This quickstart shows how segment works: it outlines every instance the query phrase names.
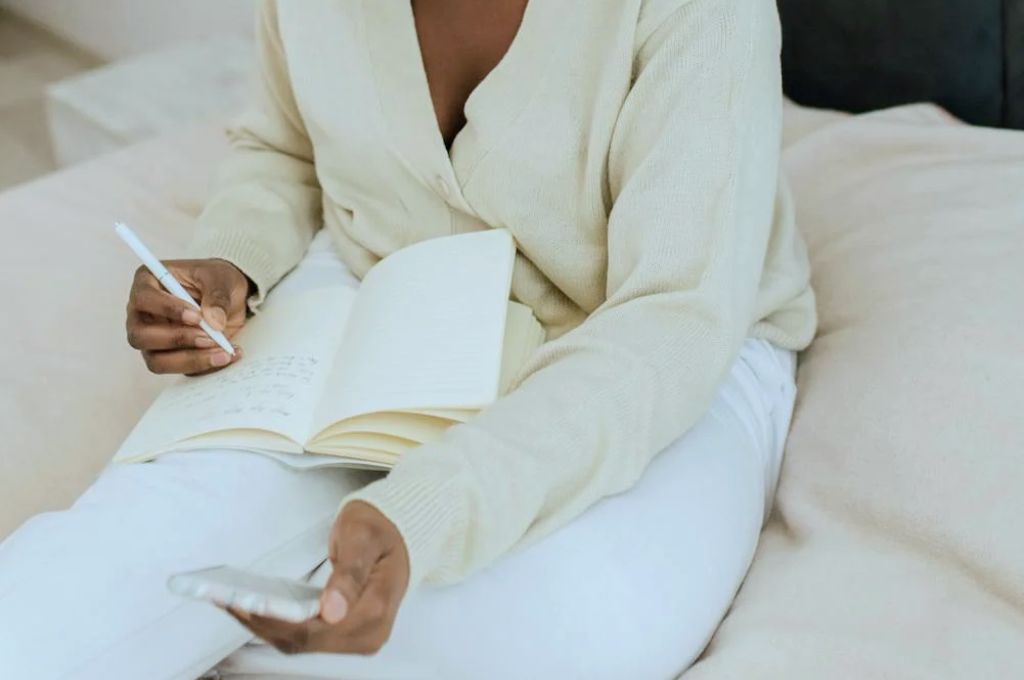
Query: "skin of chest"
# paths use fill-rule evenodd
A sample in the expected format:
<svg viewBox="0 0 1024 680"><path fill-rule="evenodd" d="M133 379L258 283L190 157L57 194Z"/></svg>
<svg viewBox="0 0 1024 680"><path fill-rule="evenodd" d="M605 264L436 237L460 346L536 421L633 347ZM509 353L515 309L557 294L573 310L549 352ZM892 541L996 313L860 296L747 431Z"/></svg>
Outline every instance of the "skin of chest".
<svg viewBox="0 0 1024 680"><path fill-rule="evenodd" d="M450 147L456 135L465 124L464 105L471 92L503 58L518 32L528 0L413 0L412 5L420 48L436 117L446 147Z"/></svg>

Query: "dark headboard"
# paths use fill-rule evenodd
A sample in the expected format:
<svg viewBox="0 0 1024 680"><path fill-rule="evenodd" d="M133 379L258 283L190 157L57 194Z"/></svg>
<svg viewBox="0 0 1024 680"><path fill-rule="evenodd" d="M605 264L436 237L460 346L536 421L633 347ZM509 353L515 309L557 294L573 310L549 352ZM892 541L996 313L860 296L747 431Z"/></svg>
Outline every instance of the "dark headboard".
<svg viewBox="0 0 1024 680"><path fill-rule="evenodd" d="M963 120L978 125L1024 128L1024 0L778 0L783 26L783 65L786 94L800 104L859 112L924 100L938 103Z"/></svg>

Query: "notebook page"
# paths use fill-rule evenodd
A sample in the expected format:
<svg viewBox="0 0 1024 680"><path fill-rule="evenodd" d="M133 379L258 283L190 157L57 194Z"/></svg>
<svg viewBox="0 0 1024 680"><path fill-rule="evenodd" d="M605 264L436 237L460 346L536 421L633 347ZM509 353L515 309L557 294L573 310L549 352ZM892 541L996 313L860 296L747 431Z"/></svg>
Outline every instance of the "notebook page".
<svg viewBox="0 0 1024 680"><path fill-rule="evenodd" d="M242 360L215 373L196 377L183 377L162 392L134 429L115 456L115 460L143 459L180 441L210 432L255 429L271 431L300 443L305 442L325 380L331 369L355 296L352 287L332 286L312 289L284 297L270 296L260 313L249 320L236 341L245 350ZM202 441L183 444L183 448L203 448Z"/></svg>
<svg viewBox="0 0 1024 680"><path fill-rule="evenodd" d="M313 425L313 433L346 418L367 413L425 408L473 408L492 401L497 395L504 331L515 249L511 236L505 230L492 230L426 240L398 251L380 262L365 277L351 313L350 322Z"/></svg>

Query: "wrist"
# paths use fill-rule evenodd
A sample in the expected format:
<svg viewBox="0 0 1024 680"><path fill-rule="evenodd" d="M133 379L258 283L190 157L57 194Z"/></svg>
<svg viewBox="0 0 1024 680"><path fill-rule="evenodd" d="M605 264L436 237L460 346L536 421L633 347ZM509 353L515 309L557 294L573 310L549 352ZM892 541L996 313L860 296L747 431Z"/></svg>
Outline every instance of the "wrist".
<svg viewBox="0 0 1024 680"><path fill-rule="evenodd" d="M235 272L240 279L245 281L249 294L255 293L256 285L250 277L234 262L222 257L215 257L210 259L225 263Z"/></svg>
<svg viewBox="0 0 1024 680"><path fill-rule="evenodd" d="M351 505L358 503L372 506L393 526L407 556L410 576L409 587L414 588L429 577L433 581L454 581L461 572L457 567L451 574L445 567L451 557L445 547L457 542L452 535L462 524L463 517L453 499L458 497L453 481L437 471L428 469L421 475L414 475L401 481L390 475L352 492L341 502L339 516ZM459 552L458 548L452 547L453 552Z"/></svg>
<svg viewBox="0 0 1024 680"><path fill-rule="evenodd" d="M353 499L343 505L337 517L337 522L351 525L357 527L376 543L386 548L400 548L402 552L406 552L405 543L400 531L396 525L378 508L372 504L358 499Z"/></svg>
<svg viewBox="0 0 1024 680"><path fill-rule="evenodd" d="M410 558L405 540L396 524L374 505L363 500L353 499L342 504L336 518L332 532L336 541L345 536L357 535L384 555L393 555L403 565L407 584L410 573Z"/></svg>
<svg viewBox="0 0 1024 680"><path fill-rule="evenodd" d="M190 257L220 260L228 263L243 275L248 293L247 308L253 312L261 304L266 293L280 277L280 256L272 255L267 246L244 229L217 229L205 228L198 231L188 250Z"/></svg>

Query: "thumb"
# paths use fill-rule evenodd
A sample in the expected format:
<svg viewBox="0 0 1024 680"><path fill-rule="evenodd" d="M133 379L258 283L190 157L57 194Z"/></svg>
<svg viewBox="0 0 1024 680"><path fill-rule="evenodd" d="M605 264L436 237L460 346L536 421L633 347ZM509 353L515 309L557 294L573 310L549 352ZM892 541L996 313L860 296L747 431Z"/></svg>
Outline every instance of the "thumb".
<svg viewBox="0 0 1024 680"><path fill-rule="evenodd" d="M197 278L200 285L200 291L201 297L200 304L203 317L213 328L222 332L226 327L231 305L231 285L227 277L215 275L209 272L205 272Z"/></svg>
<svg viewBox="0 0 1024 680"><path fill-rule="evenodd" d="M322 591L320 601L321 610L320 615L323 620L330 624L336 624L343 620L356 604L366 585L368 579L369 569L363 569L359 566L335 564L333 573Z"/></svg>
<svg viewBox="0 0 1024 680"><path fill-rule="evenodd" d="M344 578L339 577L335 571L321 593L320 602L320 617L329 624L336 624L344 619L351 607L350 602L354 605L355 599L354 595L344 596L346 591L351 593L356 590L353 584L347 582Z"/></svg>
<svg viewBox="0 0 1024 680"><path fill-rule="evenodd" d="M371 541L366 540L357 534L345 532L336 544L332 561L333 571L322 592L320 600L321 608L320 616L328 623L333 624L340 622L356 604L366 587L373 567L380 556L380 552Z"/></svg>
<svg viewBox="0 0 1024 680"><path fill-rule="evenodd" d="M202 314L204 319L217 331L223 331L227 323L227 313L222 305L209 301L204 298L202 305Z"/></svg>

